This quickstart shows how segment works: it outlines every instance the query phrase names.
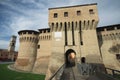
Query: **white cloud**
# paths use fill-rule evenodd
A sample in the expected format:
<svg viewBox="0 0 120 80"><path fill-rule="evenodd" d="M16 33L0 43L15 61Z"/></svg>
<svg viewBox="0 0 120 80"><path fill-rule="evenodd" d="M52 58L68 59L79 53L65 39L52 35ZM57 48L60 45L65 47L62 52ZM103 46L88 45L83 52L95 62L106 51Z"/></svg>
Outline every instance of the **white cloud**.
<svg viewBox="0 0 120 80"><path fill-rule="evenodd" d="M12 16L10 23L11 21L11 23L8 28L7 26L5 29L5 33L2 33L0 37L8 36L13 35L17 35L18 38L17 39L16 50L18 50L19 42L19 38L17 32L21 30L28 29L36 30L41 28L45 28L48 27L48 8L55 7L66 6L79 5L91 3L95 3L98 2L98 8L100 20L99 26L105 25L108 24L108 25L113 23L120 23L119 20L120 16L119 15L120 12L119 7L115 12L115 9L111 10L112 9L106 9L106 7L104 7L109 5L107 4L111 3L107 1L91 0L21 0L21 3L26 4L26 3L30 4L32 4L30 5L34 7L32 8L33 7L27 9L25 8L29 5L24 5L17 3L12 3L12 0L10 0L7 2L1 1L0 3L8 7L12 10L14 11L9 12L11 11L6 11L6 13L10 13ZM6 41L0 40L0 47L1 45L7 48L8 46L9 41ZM115 4L111 4L112 7L116 6ZM15 13L17 12L20 13L20 14ZM20 6L16 5L19 4ZM113 0L109 0L111 1ZM14 12L15 10L16 12ZM115 6L112 6L113 5Z"/></svg>
<svg viewBox="0 0 120 80"><path fill-rule="evenodd" d="M33 16L35 17L29 17L19 16L14 18L10 26L11 30L12 28L12 33L13 35L17 35L16 49L17 50L18 50L19 42L19 37L17 33L19 32L17 31L23 30L27 30L25 29L30 30L36 30L36 31L41 28L46 28L47 26L47 17L45 18L46 15L44 14L37 14L35 15Z"/></svg>
<svg viewBox="0 0 120 80"><path fill-rule="evenodd" d="M99 14L99 19L100 17L99 21L100 19L99 23L99 27L102 26L106 26L108 25L119 24L120 22L119 18L120 20L120 14L119 16L120 10L114 10L110 9L112 10L101 11ZM113 11L114 11L114 12L113 13Z"/></svg>

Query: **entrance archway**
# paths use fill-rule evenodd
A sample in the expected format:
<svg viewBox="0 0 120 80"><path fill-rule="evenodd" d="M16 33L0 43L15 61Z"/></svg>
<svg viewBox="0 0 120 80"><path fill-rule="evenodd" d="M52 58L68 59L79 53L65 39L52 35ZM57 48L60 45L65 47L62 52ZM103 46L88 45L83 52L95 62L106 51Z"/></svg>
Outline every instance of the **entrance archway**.
<svg viewBox="0 0 120 80"><path fill-rule="evenodd" d="M72 49L68 49L65 54L65 61L66 67L71 67L75 66L75 64L76 52Z"/></svg>

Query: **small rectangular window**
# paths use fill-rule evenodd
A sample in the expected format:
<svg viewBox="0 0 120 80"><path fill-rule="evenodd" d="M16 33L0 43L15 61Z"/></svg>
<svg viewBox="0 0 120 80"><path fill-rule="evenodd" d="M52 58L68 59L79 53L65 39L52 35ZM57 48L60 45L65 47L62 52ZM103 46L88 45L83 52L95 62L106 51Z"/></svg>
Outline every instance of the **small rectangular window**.
<svg viewBox="0 0 120 80"><path fill-rule="evenodd" d="M64 12L64 17L68 17L68 12Z"/></svg>
<svg viewBox="0 0 120 80"><path fill-rule="evenodd" d="M90 9L89 12L90 14L94 14L94 10L92 9Z"/></svg>
<svg viewBox="0 0 120 80"><path fill-rule="evenodd" d="M40 49L40 45L38 45L38 49Z"/></svg>
<svg viewBox="0 0 120 80"><path fill-rule="evenodd" d="M58 14L56 13L54 13L54 18L57 18L58 16Z"/></svg>
<svg viewBox="0 0 120 80"><path fill-rule="evenodd" d="M120 60L120 54L116 54L116 59Z"/></svg>
<svg viewBox="0 0 120 80"><path fill-rule="evenodd" d="M80 15L81 13L81 11L77 11L77 15Z"/></svg>

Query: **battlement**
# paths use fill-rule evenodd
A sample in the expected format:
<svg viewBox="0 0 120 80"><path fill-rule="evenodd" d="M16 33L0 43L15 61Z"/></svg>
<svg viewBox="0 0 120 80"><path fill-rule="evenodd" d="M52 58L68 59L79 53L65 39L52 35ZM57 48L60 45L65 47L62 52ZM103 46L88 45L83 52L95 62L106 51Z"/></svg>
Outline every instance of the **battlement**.
<svg viewBox="0 0 120 80"><path fill-rule="evenodd" d="M19 35L30 34L34 34L34 35L38 34L38 32L33 30L22 30L18 32Z"/></svg>
<svg viewBox="0 0 120 80"><path fill-rule="evenodd" d="M44 40L42 41L47 40L51 40L51 35L40 35L39 38L40 41Z"/></svg>
<svg viewBox="0 0 120 80"><path fill-rule="evenodd" d="M117 25L111 25L97 28L98 38L98 40L107 41L111 40L115 40L120 39L120 35L119 37L120 33L119 31L120 27L120 24L115 24Z"/></svg>
<svg viewBox="0 0 120 80"><path fill-rule="evenodd" d="M43 29L39 29L39 33L50 33L50 28L45 28Z"/></svg>
<svg viewBox="0 0 120 80"><path fill-rule="evenodd" d="M20 35L19 41L22 42L28 42L26 41L30 42L34 42L37 43L38 41L38 37L37 37L39 33L39 32L32 30L22 30L17 33Z"/></svg>
<svg viewBox="0 0 120 80"><path fill-rule="evenodd" d="M111 25L102 27L98 27L97 30L97 32L105 31L109 31L116 30L120 29L120 24L114 24L116 25Z"/></svg>

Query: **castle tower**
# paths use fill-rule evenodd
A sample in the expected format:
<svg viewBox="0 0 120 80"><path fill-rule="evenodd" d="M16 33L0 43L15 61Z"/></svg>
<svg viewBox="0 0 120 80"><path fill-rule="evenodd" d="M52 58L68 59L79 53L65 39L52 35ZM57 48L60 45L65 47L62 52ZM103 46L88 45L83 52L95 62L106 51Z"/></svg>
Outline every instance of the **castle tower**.
<svg viewBox="0 0 120 80"><path fill-rule="evenodd" d="M10 45L9 43L8 51L15 51L16 37L17 39L17 37L13 35L10 40Z"/></svg>
<svg viewBox="0 0 120 80"><path fill-rule="evenodd" d="M8 59L13 61L14 59L14 53L15 49L16 39L17 37L13 35L10 40L10 43L8 49L9 54L8 55Z"/></svg>
<svg viewBox="0 0 120 80"><path fill-rule="evenodd" d="M19 47L18 56L14 66L16 69L27 71L32 71L35 61L37 52L37 48L38 38L38 32L37 31L29 30L21 30L23 31L19 31L18 33L20 37L19 36L20 46Z"/></svg>
<svg viewBox="0 0 120 80"><path fill-rule="evenodd" d="M51 57L49 65L48 72L46 76L46 80L48 80L48 76L49 77L57 71L65 62L65 56L67 55L66 52L70 50L73 50L76 54L76 62L80 62L81 58L84 57L86 58L86 62L89 63L100 63L102 62L100 53L98 43L96 32L96 28L99 20L98 18L97 5L96 3L94 4L77 5L75 6L60 7L54 8L49 8L49 26L51 30L52 38L52 50Z"/></svg>

